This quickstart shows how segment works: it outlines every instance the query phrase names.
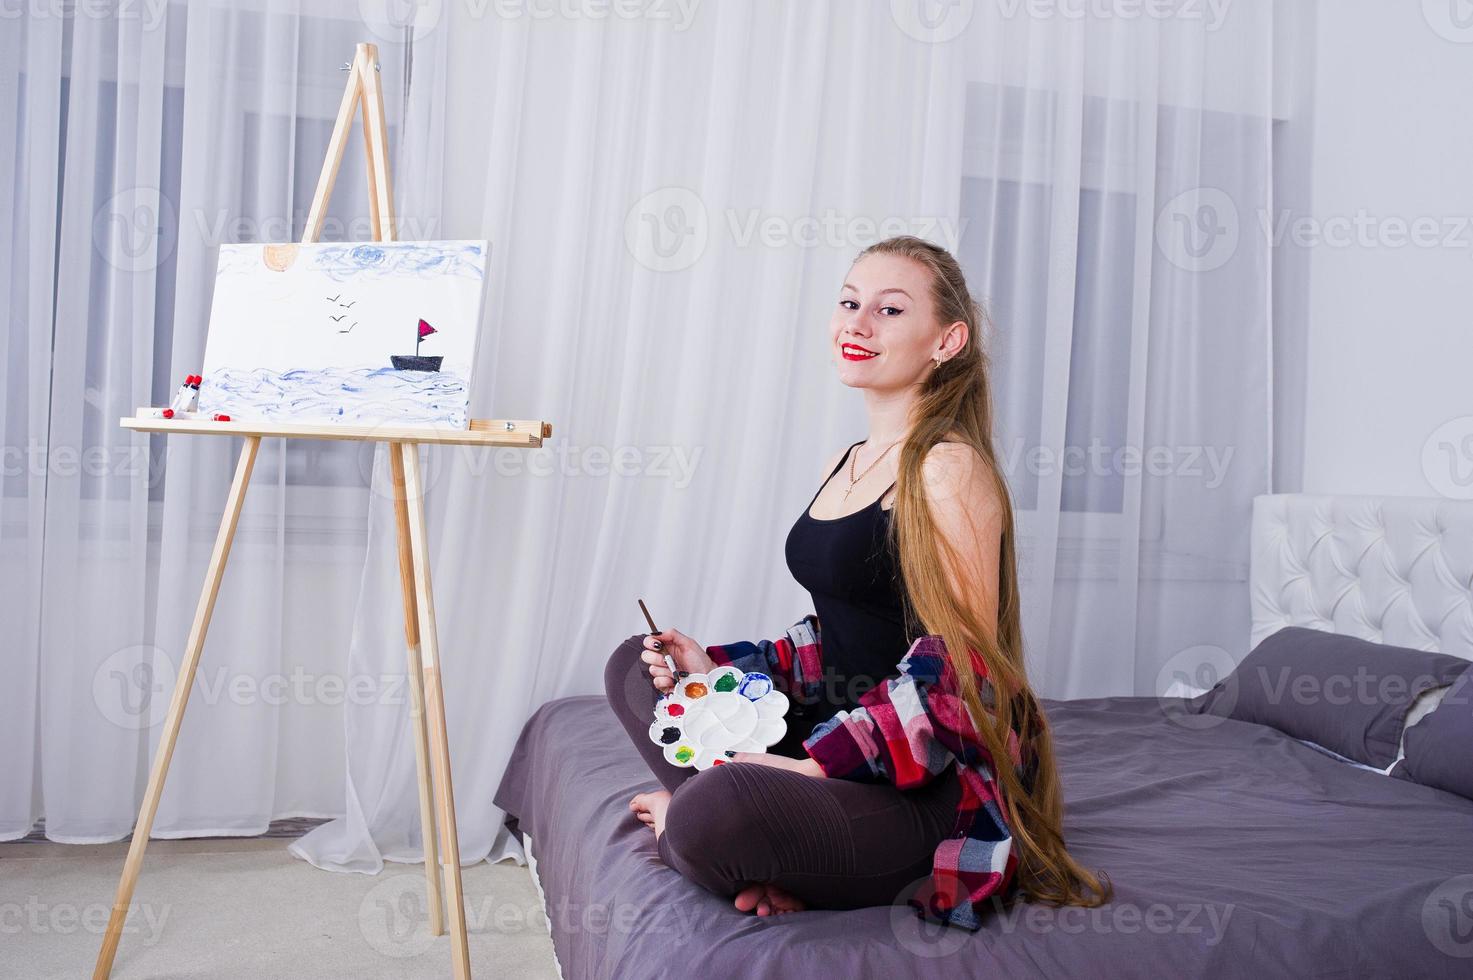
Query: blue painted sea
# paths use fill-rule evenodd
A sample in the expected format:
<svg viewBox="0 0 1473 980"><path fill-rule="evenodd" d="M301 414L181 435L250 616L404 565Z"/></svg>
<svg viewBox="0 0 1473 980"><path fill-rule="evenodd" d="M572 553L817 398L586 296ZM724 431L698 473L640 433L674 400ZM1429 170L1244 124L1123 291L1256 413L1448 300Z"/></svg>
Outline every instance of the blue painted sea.
<svg viewBox="0 0 1473 980"><path fill-rule="evenodd" d="M237 419L267 419L280 422L333 423L346 425L395 424L431 424L465 428L468 424L468 393L465 379L452 371L428 372L399 371L386 366L381 368L333 368L284 370L216 368L200 385L199 409L204 412L223 412Z"/></svg>

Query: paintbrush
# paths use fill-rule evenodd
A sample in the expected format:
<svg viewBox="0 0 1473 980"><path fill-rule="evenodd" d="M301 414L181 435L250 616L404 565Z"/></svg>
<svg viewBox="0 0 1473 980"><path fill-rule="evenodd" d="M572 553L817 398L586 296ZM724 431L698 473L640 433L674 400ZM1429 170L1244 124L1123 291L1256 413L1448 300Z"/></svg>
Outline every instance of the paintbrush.
<svg viewBox="0 0 1473 980"><path fill-rule="evenodd" d="M642 599L636 599L650 628L651 635L655 635L660 632ZM678 671L674 659L669 653L665 653L664 656L665 661L671 673L673 681L679 678L683 672Z"/></svg>

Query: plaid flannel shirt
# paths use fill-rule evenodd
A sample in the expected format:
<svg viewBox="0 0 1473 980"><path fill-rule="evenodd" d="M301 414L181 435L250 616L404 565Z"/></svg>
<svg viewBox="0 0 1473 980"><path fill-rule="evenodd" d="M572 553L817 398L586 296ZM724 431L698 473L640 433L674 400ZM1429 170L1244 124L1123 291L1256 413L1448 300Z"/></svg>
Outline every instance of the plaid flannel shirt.
<svg viewBox="0 0 1473 980"><path fill-rule="evenodd" d="M983 907L994 897L1005 897L1016 884L1017 857L1005 818L991 758L960 695L955 672L940 635L918 637L897 666L899 674L863 694L855 711L842 710L813 729L803 746L829 777L891 783L904 791L923 785L956 763L963 787L952 835L936 847L931 878L907 902L923 917L972 930L980 929ZM792 691L813 693L820 677L821 649L817 618L810 614L777 639L709 646L707 652L715 662L768 673ZM1013 766L1023 767L1016 733L1010 733L1008 748ZM974 654L973 664L985 692L986 669Z"/></svg>
<svg viewBox="0 0 1473 980"><path fill-rule="evenodd" d="M822 675L821 653L818 620L815 614L809 614L786 630L784 635L774 640L744 641L706 647L706 654L718 665L731 665L744 672L763 672L773 678L775 687L799 703L811 703L818 693Z"/></svg>

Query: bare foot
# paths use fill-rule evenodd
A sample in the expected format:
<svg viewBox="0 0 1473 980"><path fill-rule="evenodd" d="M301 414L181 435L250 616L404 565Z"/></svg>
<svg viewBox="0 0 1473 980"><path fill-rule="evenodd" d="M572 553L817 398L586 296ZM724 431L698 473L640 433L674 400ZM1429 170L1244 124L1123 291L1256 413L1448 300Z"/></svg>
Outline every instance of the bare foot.
<svg viewBox="0 0 1473 980"><path fill-rule="evenodd" d="M671 793L664 789L635 795L630 801L629 806L641 822L653 828L657 840L663 832L666 812L671 798Z"/></svg>
<svg viewBox="0 0 1473 980"><path fill-rule="evenodd" d="M760 916L785 914L789 912L805 910L806 906L801 900L772 883L757 883L744 889L737 894L734 901L735 907L742 912L753 911Z"/></svg>

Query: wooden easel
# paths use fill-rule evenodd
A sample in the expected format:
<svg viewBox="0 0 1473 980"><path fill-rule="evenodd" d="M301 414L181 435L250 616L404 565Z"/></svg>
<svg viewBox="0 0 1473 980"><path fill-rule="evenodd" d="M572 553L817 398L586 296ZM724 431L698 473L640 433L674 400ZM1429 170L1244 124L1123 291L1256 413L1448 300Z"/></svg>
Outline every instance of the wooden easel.
<svg viewBox="0 0 1473 980"><path fill-rule="evenodd" d="M418 450L420 443L537 448L551 435L550 423L524 420L472 420L467 430L393 426L357 427L155 418L144 408L119 422L134 431L245 437L176 682L94 973L94 980L109 977L176 742L261 438L274 437L385 442L389 443L411 695L411 723L414 727L430 931L437 936L445 932L438 843L443 844L444 886L450 905L453 976L459 979L470 975L458 842L426 534ZM357 109L362 106L373 240L394 241L395 230L377 46L358 44L302 240L306 244L319 239L328 203Z"/></svg>

